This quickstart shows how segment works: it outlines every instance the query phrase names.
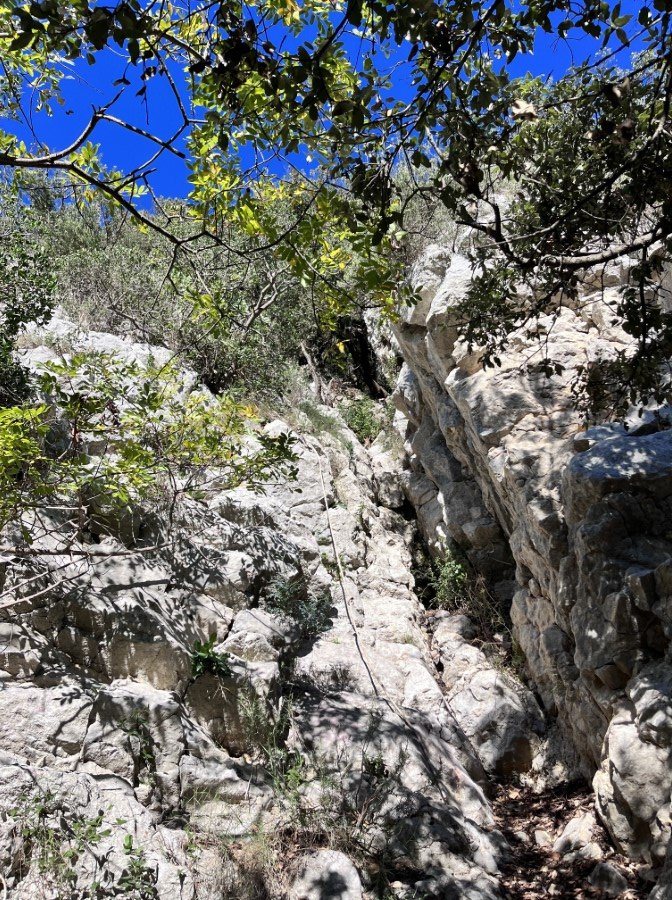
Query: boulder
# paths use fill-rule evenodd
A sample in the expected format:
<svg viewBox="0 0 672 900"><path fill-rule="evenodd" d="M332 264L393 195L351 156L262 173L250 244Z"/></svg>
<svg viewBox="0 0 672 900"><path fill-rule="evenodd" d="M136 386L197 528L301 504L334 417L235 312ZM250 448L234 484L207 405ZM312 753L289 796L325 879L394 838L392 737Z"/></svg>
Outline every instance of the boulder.
<svg viewBox="0 0 672 900"><path fill-rule="evenodd" d="M609 863L605 862L600 862L595 867L589 876L588 881L605 895L611 897L618 897L630 888L628 882L625 878L616 868Z"/></svg>

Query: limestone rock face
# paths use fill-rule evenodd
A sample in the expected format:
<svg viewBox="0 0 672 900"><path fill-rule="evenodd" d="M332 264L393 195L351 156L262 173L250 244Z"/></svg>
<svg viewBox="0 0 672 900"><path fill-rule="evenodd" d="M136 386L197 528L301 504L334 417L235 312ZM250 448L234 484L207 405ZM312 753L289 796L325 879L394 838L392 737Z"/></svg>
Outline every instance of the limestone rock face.
<svg viewBox="0 0 672 900"><path fill-rule="evenodd" d="M242 488L211 491L201 499L179 498L166 517L159 509L134 509L131 530L99 527L94 542L62 547L56 526L26 550L20 530L9 528L2 542L13 542L18 552L2 560L4 603L0 613L0 869L8 898L88 896L95 882L111 896L155 896L161 900L217 900L223 896L247 896L258 878L276 879L274 897L359 899L369 895L381 862L402 893L428 897L498 897L497 870L505 849L483 789L487 771L506 769L511 755L520 757L506 728L520 727L530 743L541 718L477 657L471 686L466 665L450 687L437 671L411 574L415 525L397 511L406 504L393 451L380 440L367 451L336 417L337 434L297 435L298 479L269 485L263 496ZM104 350L145 364L152 349L97 334L81 335L58 316L54 328L78 350ZM467 475L452 499L470 513L462 531L506 542ZM298 852L284 853L282 842L302 821L313 823ZM507 699L502 735L490 689ZM33 364L54 354L47 345L29 351ZM464 697L477 689L485 705L476 713ZM301 616L292 614L292 589L301 589ZM289 425L278 420L265 426L269 435L285 431ZM185 373L185 392L195 385L193 373ZM488 742L478 740L483 727L491 729ZM646 727L662 728L655 716Z"/></svg>
<svg viewBox="0 0 672 900"><path fill-rule="evenodd" d="M445 686L447 706L487 772L496 776L508 776L529 771L545 728L544 718L532 693L507 673L496 669L481 650L468 641L469 629L465 634L463 616L452 616L441 620L433 635L433 645L440 654L442 680Z"/></svg>
<svg viewBox="0 0 672 900"><path fill-rule="evenodd" d="M409 501L416 507L420 528L438 556L454 547L467 555L477 569L494 582L515 576L517 586L511 608L515 637L525 655L528 672L548 714L556 718L578 752L585 776L595 775L598 813L619 847L656 865L662 863L669 840L672 778L672 429L669 409L652 410L624 425L584 428L573 404L572 385L581 366L627 349L629 337L611 323L610 309L617 297L615 286L628 278L627 268L617 271L603 293L589 287L576 308L562 308L555 319L540 320L550 360L559 373L548 377L527 365L532 348L525 334L514 334L499 368L483 369L477 352L470 353L457 337L455 307L469 287L468 261L434 247L418 262L412 276L422 300L394 326L405 361L394 396L404 421L407 460L402 482ZM484 689L494 690L493 675L484 680ZM487 717L470 729L481 734ZM468 687L477 693L479 676Z"/></svg>

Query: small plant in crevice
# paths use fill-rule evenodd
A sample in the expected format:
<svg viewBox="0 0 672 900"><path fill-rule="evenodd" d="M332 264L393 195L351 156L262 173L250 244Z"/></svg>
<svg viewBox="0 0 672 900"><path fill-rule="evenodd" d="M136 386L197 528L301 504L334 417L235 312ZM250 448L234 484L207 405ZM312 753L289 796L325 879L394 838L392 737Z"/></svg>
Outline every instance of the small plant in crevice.
<svg viewBox="0 0 672 900"><path fill-rule="evenodd" d="M386 898L401 866L404 871L413 866L416 836L414 828L399 818L398 809L409 795L400 778L409 758L405 747L379 746L380 718L375 712L371 714L361 748L337 747L324 754L313 748L296 745L286 737L292 733L294 709L291 701L282 701L272 711L260 699L251 698L243 719L254 724L259 760L270 777L275 793L275 811L272 831L259 822L246 839L232 834L224 837L220 846L226 858L235 864L235 881L224 895L229 900L255 900L285 897L294 870L292 863L302 854L319 848L337 850L349 856L365 876L373 897Z"/></svg>
<svg viewBox="0 0 672 900"><path fill-rule="evenodd" d="M39 896L57 897L69 900L83 900L122 897L132 900L158 900L156 871L148 865L144 851L133 843L132 835L126 835L123 846L126 863L120 873L118 865L110 861L110 850L100 850L99 845L113 832L106 822L102 809L93 816L85 816L70 806L66 800L47 792L31 794L25 793L19 797L17 806L8 811L9 818L13 820L22 840L22 856L17 874L21 880L30 872L39 874L41 883L34 888L43 891ZM87 856L89 863L85 866L78 865ZM115 825L123 825L125 820L117 819Z"/></svg>
<svg viewBox="0 0 672 900"><path fill-rule="evenodd" d="M61 889L73 889L77 882L76 863L84 853L91 852L100 841L112 832L104 826L103 811L92 817L85 817L69 809L65 803L47 791L43 794L21 795L18 805L8 811L9 817L15 821L23 842L23 860L25 867L24 876L33 863L45 882Z"/></svg>
<svg viewBox="0 0 672 900"><path fill-rule="evenodd" d="M128 736L132 755L135 762L136 770L135 776L137 783L144 782L151 787L155 786L157 781L156 772L156 761L154 751L154 743L148 725L148 714L146 710L138 709L132 711L130 715L121 719L119 723L119 729Z"/></svg>
<svg viewBox="0 0 672 900"><path fill-rule="evenodd" d="M332 600L328 591L314 592L307 586L305 579L301 576L296 578L276 578L268 587L262 602L265 609L286 619L297 627L302 638L311 640L330 628L332 612Z"/></svg>
<svg viewBox="0 0 672 900"><path fill-rule="evenodd" d="M351 858L368 881L374 897L384 896L395 876L401 858L412 859L415 837L398 815L399 806L406 792L401 784L401 773L409 758L402 747L394 763L389 763L380 750L368 745L357 758L349 756L345 749L335 757L322 758L314 752L304 754L304 760L297 777L303 778L304 787L286 795L286 815L284 828L280 830L279 840L304 851L322 847L343 852Z"/></svg>
<svg viewBox="0 0 672 900"><path fill-rule="evenodd" d="M436 604L439 608L452 611L464 611L470 614L467 610L473 606L471 594L473 588L472 579L467 569L467 564L453 553L448 553L442 561L434 565L433 584Z"/></svg>
<svg viewBox="0 0 672 900"><path fill-rule="evenodd" d="M292 714L291 701L281 697L275 708L267 698L260 697L251 687L240 691L237 697L237 709L244 742L255 756L266 763L272 757L284 746L284 739L289 728Z"/></svg>
<svg viewBox="0 0 672 900"><path fill-rule="evenodd" d="M492 593L485 578L473 570L467 560L452 552L447 555L442 562L434 562L431 584L434 596L434 605L443 610L462 613L469 617L474 624L481 647L488 654L496 665L500 665L520 678L524 673L524 657L512 634L510 621L501 601Z"/></svg>
<svg viewBox="0 0 672 900"><path fill-rule="evenodd" d="M231 677L232 671L228 661L228 654L216 652L214 648L217 641L217 634L212 634L207 642L195 641L192 652L192 676L196 678L205 674L211 674L219 678Z"/></svg>
<svg viewBox="0 0 672 900"><path fill-rule="evenodd" d="M294 683L300 690L302 683L313 687L326 694L331 694L355 690L357 686L357 678L350 665L346 662L330 665L326 670L312 670L303 677L299 676Z"/></svg>
<svg viewBox="0 0 672 900"><path fill-rule="evenodd" d="M341 422L336 416L323 411L323 407L313 401L308 399L304 399L298 403L297 407L308 421L314 434L318 437L328 434L344 446L347 451L351 450L351 444L344 435Z"/></svg>
<svg viewBox="0 0 672 900"><path fill-rule="evenodd" d="M124 897L134 898L134 900L156 900L159 896L156 886L157 873L147 865L145 853L142 848L134 845L132 835L125 835L123 847L128 862L118 880L118 886L122 891Z"/></svg>
<svg viewBox="0 0 672 900"><path fill-rule="evenodd" d="M245 742L254 756L262 763L271 780L276 797L286 803L291 797L293 802L297 802L300 791L309 778L308 769L305 759L299 750L287 746L287 735L291 727L293 718L293 706L291 698L281 698L275 707L252 690L241 692L238 699L238 711Z"/></svg>
<svg viewBox="0 0 672 900"><path fill-rule="evenodd" d="M362 770L364 774L377 779L389 776L389 770L386 764L382 753L378 752L374 754L364 754L362 761Z"/></svg>
<svg viewBox="0 0 672 900"><path fill-rule="evenodd" d="M411 571L414 581L414 588L416 595L422 604L428 608L434 604L435 592L435 579L436 575L435 564L430 555L428 549L417 528L414 528L410 547L411 557ZM412 515L415 516L415 510Z"/></svg>
<svg viewBox="0 0 672 900"><path fill-rule="evenodd" d="M432 562L431 585L434 597L433 605L442 610L462 613L472 619L482 640L491 641L496 634L509 631L501 605L489 590L485 578L473 570L468 560L455 551L448 551L443 560Z"/></svg>
<svg viewBox="0 0 672 900"><path fill-rule="evenodd" d="M520 681L524 681L527 674L527 662L525 654L520 644L512 634L510 634L511 645L507 661L508 667Z"/></svg>
<svg viewBox="0 0 672 900"><path fill-rule="evenodd" d="M308 779L308 771L303 755L296 749L287 746L287 736L292 725L294 710L292 698L280 698L275 706L250 690L241 692L238 701L238 711L242 730L251 753L262 763L271 780L276 796L285 800L290 796L294 796Z"/></svg>
<svg viewBox="0 0 672 900"><path fill-rule="evenodd" d="M322 552L321 555L321 561L323 566L332 577L338 577L339 573L339 569L337 561L332 555Z"/></svg>
<svg viewBox="0 0 672 900"><path fill-rule="evenodd" d="M274 890L275 884L281 881L273 839L259 821L252 829L248 838L244 840L230 840L226 839L222 842L221 849L225 863L230 867L231 873L222 892L222 900L273 900L286 894Z"/></svg>

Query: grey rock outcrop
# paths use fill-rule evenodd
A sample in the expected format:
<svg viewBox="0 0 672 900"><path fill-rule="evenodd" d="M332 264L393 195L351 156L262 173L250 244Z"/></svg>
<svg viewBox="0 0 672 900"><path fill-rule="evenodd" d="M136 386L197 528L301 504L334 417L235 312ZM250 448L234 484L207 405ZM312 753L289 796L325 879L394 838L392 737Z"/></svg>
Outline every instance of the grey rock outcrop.
<svg viewBox="0 0 672 900"><path fill-rule="evenodd" d="M290 889L289 900L362 900L362 886L356 869L348 857L337 851L319 850L301 859L299 872Z"/></svg>
<svg viewBox="0 0 672 900"><path fill-rule="evenodd" d="M19 529L8 528L5 541L15 544L2 563L5 604L0 609L0 868L8 898L83 896L95 882L114 896L146 888L161 900L208 900L243 893L237 881L261 860L244 861L246 842L262 833L281 836L297 826L298 811L313 827L322 848L305 856L298 871L273 871L278 896L361 898L370 889L372 860L384 861L405 891L429 897L498 897L497 870L505 848L482 787L494 748L481 758L464 720L450 709L430 651L411 572L413 525L395 511L404 501L387 447L376 443L369 454L337 418L341 435L297 436L298 481L270 484L266 492L212 490L200 500L180 497L166 518L159 509L134 511L132 532L109 534L102 526L93 541L63 545L56 524L27 548ZM152 350L101 335L79 336L59 319L56 329L81 349L111 349L144 365ZM300 584L305 611L316 616L314 632L282 610L283 591ZM210 662L194 669L195 642L210 646ZM28 353L34 364L49 357L50 347L36 347ZM264 426L270 435L289 428L278 420ZM323 893L336 878L341 894ZM185 392L196 382L186 374Z"/></svg>
<svg viewBox="0 0 672 900"><path fill-rule="evenodd" d="M543 715L532 693L528 690L508 672L496 668L484 652L468 640L472 626L468 619L466 634L462 616L451 616L440 620L433 633L433 647L438 650L441 664L441 677L446 689L446 703L488 774L501 777L529 771L546 729Z"/></svg>
<svg viewBox="0 0 672 900"><path fill-rule="evenodd" d="M412 273L422 301L394 327L405 362L395 393L395 403L404 416L407 468L402 482L430 546L440 555L455 547L492 581L509 578L514 569L517 585L511 608L515 636L525 655L528 672L548 714L555 717L579 754L584 775L595 777L598 813L618 847L655 865L662 863L670 832L669 812L672 769L670 722L672 683L670 597L672 593L672 441L668 409L654 410L625 428L616 424L584 429L571 392L580 367L627 350L630 338L611 322L617 287L628 279L627 267L616 267L586 291L580 302L538 322L549 358L559 373L548 377L528 364L534 347L523 333L513 335L500 368L486 369L458 338L455 307L470 286L468 261L431 247Z"/></svg>

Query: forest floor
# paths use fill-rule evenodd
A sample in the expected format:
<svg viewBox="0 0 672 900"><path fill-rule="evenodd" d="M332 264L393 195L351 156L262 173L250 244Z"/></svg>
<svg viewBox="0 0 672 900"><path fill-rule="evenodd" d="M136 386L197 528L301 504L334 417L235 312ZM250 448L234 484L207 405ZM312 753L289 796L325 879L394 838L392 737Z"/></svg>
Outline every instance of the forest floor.
<svg viewBox="0 0 672 900"><path fill-rule="evenodd" d="M602 861L622 876L628 884L621 890L614 888L607 890L595 886L589 881L599 860L595 859L568 859L553 850L553 843L570 819L594 811L594 795L588 784L562 785L540 793L510 784L500 784L493 804L497 823L511 847L512 853L507 863L502 867L501 882L509 900L536 900L540 898L554 897L560 900L588 900L594 898L617 897L623 900L639 900L647 897L653 886L641 877L641 866L618 854L607 841L604 832L597 828L592 839L602 850Z"/></svg>

